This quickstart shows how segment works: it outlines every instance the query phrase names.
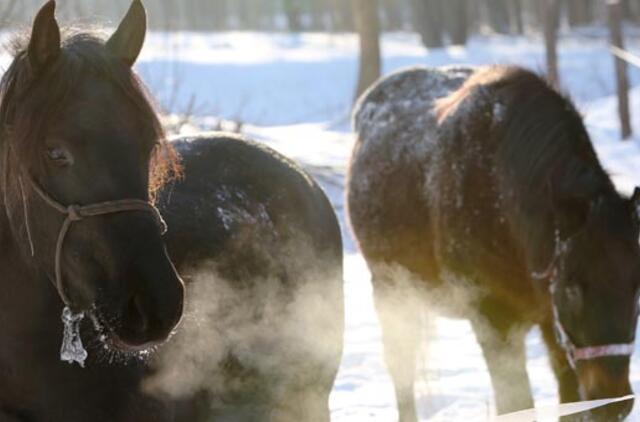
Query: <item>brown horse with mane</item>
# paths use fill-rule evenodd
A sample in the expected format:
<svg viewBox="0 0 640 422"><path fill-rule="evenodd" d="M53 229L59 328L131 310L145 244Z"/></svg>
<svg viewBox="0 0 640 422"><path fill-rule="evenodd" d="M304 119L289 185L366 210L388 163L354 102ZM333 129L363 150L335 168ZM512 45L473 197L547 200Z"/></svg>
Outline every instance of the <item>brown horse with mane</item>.
<svg viewBox="0 0 640 422"><path fill-rule="evenodd" d="M519 67L494 66L481 68L419 68L402 71L380 81L361 97L355 113L356 142L352 157L348 185L348 202L351 225L371 269L377 309L382 324L386 363L393 378L401 421L416 421L413 387L422 322L420 316L424 309L469 320L484 355L491 378L499 414L534 406L526 366L524 336L534 325L539 327L546 345L562 402L623 396L630 393L629 368L637 323L640 268L638 189L630 199L619 194L599 162L581 118L572 103L535 74ZM632 400L594 413L591 417L609 420L623 418L630 410Z"/></svg>
<svg viewBox="0 0 640 422"><path fill-rule="evenodd" d="M250 421L329 421L328 399L341 357L343 323L341 234L334 212L320 187L295 164L266 147L235 137L217 133L169 143L144 87L132 69L142 47L146 31L146 13L140 1L136 0L114 34L107 40L89 32L60 30L54 15L55 2L51 0L37 14L30 37L16 40L13 61L0 82L0 266L0 422L114 422L235 420ZM190 370L189 385L179 394L171 388ZM247 322L244 332L227 320Z"/></svg>

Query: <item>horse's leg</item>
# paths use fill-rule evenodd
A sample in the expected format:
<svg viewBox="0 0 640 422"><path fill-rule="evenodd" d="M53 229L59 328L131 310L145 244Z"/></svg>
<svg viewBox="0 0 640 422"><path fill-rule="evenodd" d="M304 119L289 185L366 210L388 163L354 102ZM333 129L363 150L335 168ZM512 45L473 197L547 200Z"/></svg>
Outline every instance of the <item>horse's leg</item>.
<svg viewBox="0 0 640 422"><path fill-rule="evenodd" d="M409 288L409 280L398 280L391 276L388 271L372 270L373 276L372 282L374 289L375 306L382 329L385 361L394 385L398 408L400 422L416 422L417 418L414 393L414 385L416 370L417 352L419 348L422 328L421 310L420 301L415 289Z"/></svg>
<svg viewBox="0 0 640 422"><path fill-rule="evenodd" d="M472 326L483 353L490 375L495 396L497 412L502 414L533 407L533 399L528 375L526 371L525 332L522 328L504 319L497 320L494 318L488 317L480 319L472 319Z"/></svg>
<svg viewBox="0 0 640 422"><path fill-rule="evenodd" d="M553 325L552 321L548 321L540 324L542 336L548 351L552 368L558 383L558 392L561 403L580 401L577 377L574 371L570 366L563 348L556 341Z"/></svg>

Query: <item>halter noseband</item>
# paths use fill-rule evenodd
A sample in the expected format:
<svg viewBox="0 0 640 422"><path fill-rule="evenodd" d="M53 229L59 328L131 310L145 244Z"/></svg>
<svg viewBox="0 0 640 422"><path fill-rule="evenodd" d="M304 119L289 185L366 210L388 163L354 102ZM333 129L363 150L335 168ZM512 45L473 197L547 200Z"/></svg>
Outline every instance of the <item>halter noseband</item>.
<svg viewBox="0 0 640 422"><path fill-rule="evenodd" d="M128 199L108 201L86 205L73 205L65 206L54 199L49 195L34 181L30 180L32 188L44 202L57 211L65 216L57 237L55 253L55 287L62 300L66 306L71 307L71 303L64 290L62 272L61 256L65 238L70 227L74 222L78 222L90 217L133 211L142 211L151 212L163 235L167 229L166 224L157 208L152 203L138 199ZM29 241L33 251L33 243L29 226L29 221L25 206L25 219ZM22 182L20 181L21 190L22 188Z"/></svg>
<svg viewBox="0 0 640 422"><path fill-rule="evenodd" d="M542 272L536 272L532 273L532 278L540 280L549 280L549 291L551 295L551 303L554 327L558 343L562 346L566 353L567 359L571 367L575 370L577 361L594 359L602 357L621 356L631 356L634 351L634 341L627 343L611 344L581 347L576 347L567 333L559 317L559 313L556 305L553 299L553 295L557 286L559 261L567 249L567 245L570 239L561 240L559 233L556 229L554 240L555 239L554 255L547 269Z"/></svg>

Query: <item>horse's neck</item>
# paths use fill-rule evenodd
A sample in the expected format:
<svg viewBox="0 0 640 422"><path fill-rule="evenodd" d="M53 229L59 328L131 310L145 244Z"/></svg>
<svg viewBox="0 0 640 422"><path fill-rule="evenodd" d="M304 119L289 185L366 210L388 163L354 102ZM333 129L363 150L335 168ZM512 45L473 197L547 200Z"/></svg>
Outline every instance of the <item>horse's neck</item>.
<svg viewBox="0 0 640 422"><path fill-rule="evenodd" d="M528 203L522 198L528 198L527 194L520 197L516 196L509 201L505 214L510 216L511 233L517 244L519 244L530 271L535 272L542 272L549 264L553 258L555 247L555 227L551 216L548 209L540 204L534 204Z"/></svg>

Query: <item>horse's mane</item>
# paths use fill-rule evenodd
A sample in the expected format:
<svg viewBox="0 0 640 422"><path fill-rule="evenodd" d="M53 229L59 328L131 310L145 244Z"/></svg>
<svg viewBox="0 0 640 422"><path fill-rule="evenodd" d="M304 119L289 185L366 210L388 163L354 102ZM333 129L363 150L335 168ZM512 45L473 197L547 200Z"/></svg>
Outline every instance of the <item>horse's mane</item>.
<svg viewBox="0 0 640 422"><path fill-rule="evenodd" d="M582 117L568 97L559 93L543 78L530 71L514 66L493 66L479 70L469 78L461 88L438 102L436 112L441 123L458 111L461 104L475 95L485 97L479 101L487 108L481 112L487 114L494 134L504 139L497 152L503 164L512 170L508 173L514 181L533 194L541 194L547 192L549 185L560 181L569 188L574 179L582 176L586 169L592 174L593 195L614 189L613 185L598 159L583 123ZM459 118L474 118L468 115Z"/></svg>
<svg viewBox="0 0 640 422"><path fill-rule="evenodd" d="M478 70L457 90L436 103L436 112L441 130L473 138L470 142L480 142L493 153L495 170L505 198L517 219L515 226L530 249L544 251L549 238L558 227L557 216L578 225L589 205L604 197L618 203L620 199L606 171L602 168L580 115L570 99L556 90L543 78L530 71L515 66L493 66ZM544 262L548 256L533 258Z"/></svg>
<svg viewBox="0 0 640 422"><path fill-rule="evenodd" d="M166 139L165 134L149 94L140 79L125 65L114 60L104 47L105 41L98 31L89 31L76 28L70 28L63 31L62 53L41 76L35 76L27 56L28 36L18 35L9 43L14 59L0 81L0 146L5 156L1 165L3 173L5 200L17 194L11 190L7 191L7 181L27 169L41 168L42 164L43 131L51 121L56 111L63 108L73 90L74 85L83 73L92 72L112 82L132 103L137 111L129 118L136 119L141 127L150 130L155 143L150 168L150 193L153 198L156 192L173 177L180 174L181 170L178 155Z"/></svg>

